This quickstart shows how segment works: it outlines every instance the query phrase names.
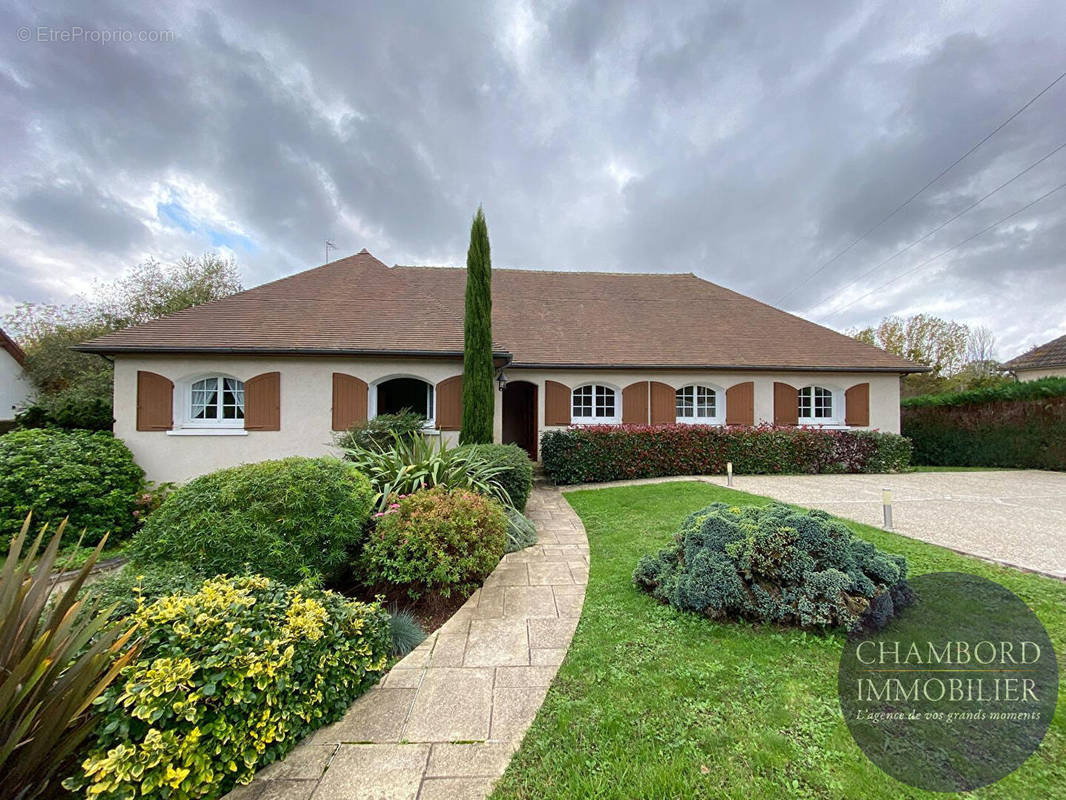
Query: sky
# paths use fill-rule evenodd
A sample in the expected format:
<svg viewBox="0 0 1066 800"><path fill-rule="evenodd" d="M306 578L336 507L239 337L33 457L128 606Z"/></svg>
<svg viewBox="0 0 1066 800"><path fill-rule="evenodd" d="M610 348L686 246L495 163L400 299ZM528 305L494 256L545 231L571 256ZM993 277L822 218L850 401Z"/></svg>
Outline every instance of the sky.
<svg viewBox="0 0 1066 800"><path fill-rule="evenodd" d="M211 250L236 259L247 287L323 263L327 239L337 244L332 259L366 248L387 264L463 265L473 211L484 205L496 267L692 273L840 330L873 324L888 314L929 313L993 329L1003 360L1066 331L1066 188L1029 205L1066 179L1066 120L1065 78L894 215L890 213L1066 71L1066 11L1061 2L628 2L349 2L302 4L287 2L24 3L0 2L0 315L22 302L64 302L152 257L163 262Z"/></svg>

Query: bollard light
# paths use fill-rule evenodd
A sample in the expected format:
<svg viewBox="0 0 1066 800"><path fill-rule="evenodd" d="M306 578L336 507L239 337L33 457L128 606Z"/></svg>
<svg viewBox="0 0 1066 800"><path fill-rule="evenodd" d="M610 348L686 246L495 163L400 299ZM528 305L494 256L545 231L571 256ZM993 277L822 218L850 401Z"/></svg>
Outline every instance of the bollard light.
<svg viewBox="0 0 1066 800"><path fill-rule="evenodd" d="M733 467L732 462L727 462L726 466L727 476L727 485L732 488L733 485Z"/></svg>
<svg viewBox="0 0 1066 800"><path fill-rule="evenodd" d="M888 488L884 488L882 492L883 515L884 521L884 528L891 531L893 527L892 514L892 490Z"/></svg>

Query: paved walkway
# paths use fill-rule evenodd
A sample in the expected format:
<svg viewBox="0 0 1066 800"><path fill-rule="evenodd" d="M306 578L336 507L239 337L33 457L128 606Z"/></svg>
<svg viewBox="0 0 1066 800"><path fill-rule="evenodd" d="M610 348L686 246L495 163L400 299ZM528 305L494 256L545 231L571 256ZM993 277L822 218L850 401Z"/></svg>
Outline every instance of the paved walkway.
<svg viewBox="0 0 1066 800"><path fill-rule="evenodd" d="M523 739L568 648L581 612L588 576L589 548L583 525L558 490L535 487L525 513L537 523L538 544L505 557L483 585L439 630L392 668L379 685L358 699L340 721L311 735L285 759L261 771L250 785L234 790L226 800L479 800L487 796Z"/></svg>
<svg viewBox="0 0 1066 800"><path fill-rule="evenodd" d="M893 489L894 530L904 535L1024 569L1066 578L1066 472L1017 471L939 472L875 475L735 476L733 488L824 511L878 527L882 525L881 488ZM713 477L705 480L725 486L725 478Z"/></svg>

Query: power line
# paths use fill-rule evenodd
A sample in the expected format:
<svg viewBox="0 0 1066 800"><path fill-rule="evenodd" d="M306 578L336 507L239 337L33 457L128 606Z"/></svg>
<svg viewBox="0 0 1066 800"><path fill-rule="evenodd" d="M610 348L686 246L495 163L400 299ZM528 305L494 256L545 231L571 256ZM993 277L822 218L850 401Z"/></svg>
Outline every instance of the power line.
<svg viewBox="0 0 1066 800"><path fill-rule="evenodd" d="M846 305L826 316L836 316L870 295L911 274L939 258L980 236L1030 208L1055 193L1066 188L1066 182L1052 189L1024 206L932 257L921 262L914 267L874 288L850 302Z"/></svg>
<svg viewBox="0 0 1066 800"><path fill-rule="evenodd" d="M1066 147L1066 142L1064 142L1021 171L980 198L947 220L877 264L845 285L829 293L812 307L816 307L840 294L900 255L924 241L967 213L974 208Z"/></svg>
<svg viewBox="0 0 1066 800"><path fill-rule="evenodd" d="M889 220L956 166L973 153L1018 116L1066 76L1066 72L1063 72L976 144L904 201L857 238L818 267L806 277L805 281L815 276L846 253ZM793 287L778 299L773 305L779 305L796 291L797 287Z"/></svg>

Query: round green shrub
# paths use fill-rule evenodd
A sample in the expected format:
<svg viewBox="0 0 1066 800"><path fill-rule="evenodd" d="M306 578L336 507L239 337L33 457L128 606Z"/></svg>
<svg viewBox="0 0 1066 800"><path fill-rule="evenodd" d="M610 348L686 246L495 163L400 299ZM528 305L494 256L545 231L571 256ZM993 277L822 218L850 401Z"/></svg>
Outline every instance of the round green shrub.
<svg viewBox="0 0 1066 800"><path fill-rule="evenodd" d="M418 492L403 498L375 517L377 522L367 539L360 562L362 577L369 586L386 584L405 589L409 597L416 599L427 595L448 598L454 591L466 596L473 592L496 566L504 554L507 536L507 518L499 502L470 491L436 488Z"/></svg>
<svg viewBox="0 0 1066 800"><path fill-rule="evenodd" d="M912 598L906 583L906 559L902 556L884 553L868 542L856 539L845 525L819 510L799 510L783 504L739 507L716 503L689 516L681 526L672 545L640 560L633 576L634 583L661 601L683 610L704 614L713 619L742 619L808 628L838 627L850 630L857 626L881 627Z"/></svg>
<svg viewBox="0 0 1066 800"><path fill-rule="evenodd" d="M70 517L65 538L73 543L84 533L83 544L95 544L108 532L112 541L129 536L137 524L134 512L144 476L126 445L108 432L78 430L28 429L12 431L0 437L0 533L6 538L17 533L29 512L33 511L36 522L56 525L65 517Z"/></svg>
<svg viewBox="0 0 1066 800"><path fill-rule="evenodd" d="M514 508L521 512L525 507L532 489L533 477L533 464L525 450L515 444L482 444L469 446L488 461L492 466L503 467L504 470L493 478L507 493Z"/></svg>
<svg viewBox="0 0 1066 800"><path fill-rule="evenodd" d="M390 643L388 614L378 605L349 601L336 593L289 586L258 576L209 579L197 593L162 598L131 616L143 638L141 652L97 702L98 721L80 770L63 784L69 789L99 800L187 800L220 797L239 783L249 781L257 769L283 757L308 733L341 717L354 699L377 681L387 665Z"/></svg>
<svg viewBox="0 0 1066 800"><path fill-rule="evenodd" d="M292 458L248 464L204 475L175 490L148 519L131 543L130 554L133 564L184 563L203 575L255 573L294 584L306 578L323 578L328 582L339 581L361 543L375 496L368 479L352 465L333 458Z"/></svg>

